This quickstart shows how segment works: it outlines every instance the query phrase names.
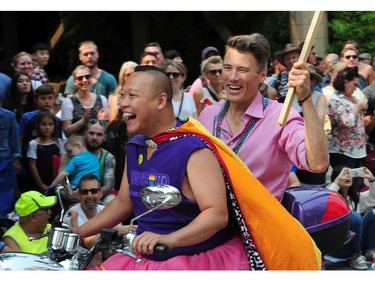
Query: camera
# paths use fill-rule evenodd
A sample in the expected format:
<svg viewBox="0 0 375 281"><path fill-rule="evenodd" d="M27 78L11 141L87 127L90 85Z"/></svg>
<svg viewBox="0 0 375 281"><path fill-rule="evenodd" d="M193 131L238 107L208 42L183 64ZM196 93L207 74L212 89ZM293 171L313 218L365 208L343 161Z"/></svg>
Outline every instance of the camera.
<svg viewBox="0 0 375 281"><path fill-rule="evenodd" d="M353 169L350 169L349 174L352 177L364 177L364 168L357 168Z"/></svg>

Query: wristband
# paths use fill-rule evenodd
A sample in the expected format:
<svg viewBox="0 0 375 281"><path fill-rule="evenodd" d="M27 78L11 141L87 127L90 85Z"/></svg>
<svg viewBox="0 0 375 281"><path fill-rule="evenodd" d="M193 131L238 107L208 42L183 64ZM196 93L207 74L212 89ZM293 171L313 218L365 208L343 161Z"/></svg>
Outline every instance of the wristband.
<svg viewBox="0 0 375 281"><path fill-rule="evenodd" d="M303 98L303 99L298 101L298 103L301 107L302 105L305 101L311 97L311 93L308 94L308 95Z"/></svg>
<svg viewBox="0 0 375 281"><path fill-rule="evenodd" d="M375 178L374 177L373 179L368 181L371 183L375 181Z"/></svg>
<svg viewBox="0 0 375 281"><path fill-rule="evenodd" d="M3 249L6 245L3 241L0 241L0 253L1 253Z"/></svg>

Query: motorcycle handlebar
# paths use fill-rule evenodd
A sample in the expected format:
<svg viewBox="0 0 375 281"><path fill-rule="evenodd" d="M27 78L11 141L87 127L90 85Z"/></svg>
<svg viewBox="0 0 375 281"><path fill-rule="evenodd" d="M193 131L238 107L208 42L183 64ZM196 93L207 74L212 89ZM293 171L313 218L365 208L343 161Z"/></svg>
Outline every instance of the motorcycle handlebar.
<svg viewBox="0 0 375 281"><path fill-rule="evenodd" d="M167 245L163 244L157 244L154 248L154 252L156 253L165 254L169 251L169 247Z"/></svg>

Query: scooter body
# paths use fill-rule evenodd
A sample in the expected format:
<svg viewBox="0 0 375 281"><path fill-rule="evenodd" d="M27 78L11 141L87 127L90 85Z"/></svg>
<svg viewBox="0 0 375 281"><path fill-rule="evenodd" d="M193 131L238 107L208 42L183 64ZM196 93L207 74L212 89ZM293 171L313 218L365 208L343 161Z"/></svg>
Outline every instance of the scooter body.
<svg viewBox="0 0 375 281"><path fill-rule="evenodd" d="M26 253L12 253L0 254L0 270L84 270L96 252L106 253L111 252L118 252L132 257L141 262L132 252L132 242L136 235L132 227L135 220L153 211L170 208L179 204L181 198L178 190L170 186L149 186L142 190L142 200L149 210L132 220L129 228L129 232L122 237L117 236L117 232L110 229L104 229L101 233L101 237L89 251L83 254L79 252L80 239L78 235L70 232L66 227L54 227L50 233L48 247L51 253L49 257L45 257ZM343 245L349 231L351 212L346 200L336 192L317 186L302 186L287 189L281 204L297 219L313 238L323 255L337 249ZM169 251L165 245L158 245L155 249L159 252Z"/></svg>

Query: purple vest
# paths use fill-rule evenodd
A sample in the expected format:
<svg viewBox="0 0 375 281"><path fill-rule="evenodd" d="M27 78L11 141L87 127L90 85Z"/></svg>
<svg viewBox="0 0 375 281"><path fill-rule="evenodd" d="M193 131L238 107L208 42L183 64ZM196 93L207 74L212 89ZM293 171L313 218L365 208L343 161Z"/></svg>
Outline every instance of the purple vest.
<svg viewBox="0 0 375 281"><path fill-rule="evenodd" d="M147 160L146 153L145 136L139 135L129 141L126 154L127 160L127 173L129 184L129 191L134 210L136 216L148 210L143 204L140 198L140 189L144 186L155 184L166 184L174 186L181 191L181 186L186 170L188 160L192 152L196 150L209 147L203 141L196 137L190 136L167 142L160 144L149 160ZM165 210L157 210L150 213L141 218L137 221L138 225L137 233L139 234L146 231L163 234L167 234L175 231L189 224L200 212L198 206L190 201L181 192L182 200L180 204L172 208ZM227 237L225 229L220 231L207 240L201 243L186 247L175 248L171 250L166 254L154 254L145 256L146 258L154 260L166 260L174 256L181 255L192 255L215 247L225 242Z"/></svg>

